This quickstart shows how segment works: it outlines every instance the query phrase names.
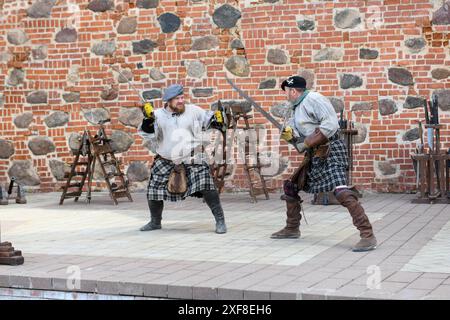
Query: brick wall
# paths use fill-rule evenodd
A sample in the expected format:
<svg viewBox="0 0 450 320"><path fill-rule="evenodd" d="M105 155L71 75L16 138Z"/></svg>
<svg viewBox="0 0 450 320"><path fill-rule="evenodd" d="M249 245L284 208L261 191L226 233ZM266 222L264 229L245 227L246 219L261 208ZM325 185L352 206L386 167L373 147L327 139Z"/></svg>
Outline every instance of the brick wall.
<svg viewBox="0 0 450 320"><path fill-rule="evenodd" d="M135 131L140 120L139 99L131 87L112 70L111 65L117 68L159 106L162 89L176 81L185 85L190 101L208 110L219 99L237 104L243 103L225 80L226 74L277 117L283 112L285 97L279 88L282 78L299 73L307 78L311 87L329 97L338 113L343 107L346 117L354 121L360 133L356 138L354 183L365 189L396 192L414 190L415 178L409 154L418 144L417 120L424 118L420 100L434 93L439 94L441 123L450 124L450 49L450 3L442 0L329 1L310 0L175 1L141 0L45 0L40 1L4 0L0 4L2 10L0 32L0 183L7 180L8 172L17 176L32 189L44 191L59 190L63 172L72 159L70 146L76 147L76 136L86 128L96 130L88 120L110 117L112 121L106 126L116 142L124 167L137 188L144 187L152 154ZM271 155L280 167L268 176L270 189L278 189L301 158L282 142L279 151ZM232 166L226 188L237 190L247 186L241 165ZM254 113L253 123L268 130L269 145L278 145L278 133L260 114ZM444 148L450 147L449 128L441 132Z"/></svg>

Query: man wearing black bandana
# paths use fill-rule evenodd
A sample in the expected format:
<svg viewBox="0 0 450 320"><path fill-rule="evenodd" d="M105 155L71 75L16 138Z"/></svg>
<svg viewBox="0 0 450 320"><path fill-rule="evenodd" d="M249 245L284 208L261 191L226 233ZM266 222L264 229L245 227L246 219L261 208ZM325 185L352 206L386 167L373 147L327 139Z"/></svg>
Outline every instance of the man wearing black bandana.
<svg viewBox="0 0 450 320"><path fill-rule="evenodd" d="M300 238L301 202L298 192L302 190L308 193L333 192L340 204L347 208L353 220L353 224L359 230L361 239L352 249L354 252L376 249L377 241L374 235L372 226L363 208L358 200L357 194L347 187L346 169L349 165L345 143L339 138L339 128L338 119L335 111L328 99L319 93L306 90L306 80L298 76L292 76L285 80L280 87L286 92L287 99L291 102L294 109L294 116L283 130L281 138L289 142L294 142L301 153L306 152L305 160L290 180L285 181L284 186L285 193L281 198L286 201L287 209L287 215L286 226L281 230L271 235L271 239Z"/></svg>
<svg viewBox="0 0 450 320"><path fill-rule="evenodd" d="M154 145L156 156L152 166L147 195L151 218L150 222L139 230L146 231L161 229L161 224L164 201L178 201L183 200L189 196L202 197L211 210L216 222L215 232L221 234L227 231L224 215L218 192L215 187L205 155L202 149L203 144L202 133L204 129L211 127L220 127L220 123L223 119L223 115L218 111L207 111L197 106L185 103L184 88L178 84L173 84L166 89L163 96L164 107L156 110L145 111L145 117L138 132L144 139L149 140ZM170 192L170 175L179 168L185 173L186 190L180 193Z"/></svg>

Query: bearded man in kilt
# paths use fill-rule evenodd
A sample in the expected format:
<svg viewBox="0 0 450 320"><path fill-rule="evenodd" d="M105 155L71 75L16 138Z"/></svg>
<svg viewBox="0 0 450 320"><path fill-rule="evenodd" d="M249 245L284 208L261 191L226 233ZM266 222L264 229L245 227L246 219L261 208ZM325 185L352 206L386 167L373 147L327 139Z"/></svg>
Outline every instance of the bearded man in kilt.
<svg viewBox="0 0 450 320"><path fill-rule="evenodd" d="M156 154L151 170L147 195L151 218L149 222L139 230L146 231L161 229L162 213L165 201L178 201L183 200L190 196L202 197L211 210L216 222L215 232L221 234L227 231L224 215L219 196L214 184L203 148L202 131L208 127L220 127L223 116L212 111L207 111L197 106L185 103L182 85L174 84L166 89L163 96L164 107L153 111L152 107L144 108L145 117L138 131L141 136L153 144ZM182 176L178 180L170 181L172 176L180 167ZM181 183L187 187L180 192L170 191L170 184L176 189Z"/></svg>
<svg viewBox="0 0 450 320"><path fill-rule="evenodd" d="M281 198L286 201L287 209L287 215L286 226L281 230L275 233L270 237L275 239L290 238L300 238L301 202L298 192L302 190L308 193L333 192L340 204L346 207L352 217L354 226L359 230L361 239L351 250L356 251L368 251L376 248L377 241L374 235L372 226L363 208L359 202L357 194L347 187L346 170L348 166L348 159L346 147L343 140L339 137L339 127L337 115L329 100L319 93L306 90L306 80L298 76L292 76L284 81L281 86L282 90L286 92L287 99L292 103L294 110L294 116L283 131L281 137L287 141L295 144L300 153L306 152L305 159L290 180L285 181L284 186L285 193Z"/></svg>

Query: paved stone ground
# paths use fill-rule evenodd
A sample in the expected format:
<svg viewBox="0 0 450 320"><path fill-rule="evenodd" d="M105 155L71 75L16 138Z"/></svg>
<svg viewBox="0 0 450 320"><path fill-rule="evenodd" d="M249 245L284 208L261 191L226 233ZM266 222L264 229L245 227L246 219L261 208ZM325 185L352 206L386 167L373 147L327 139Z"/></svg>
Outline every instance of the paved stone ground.
<svg viewBox="0 0 450 320"><path fill-rule="evenodd" d="M352 253L349 248L358 240L358 234L346 209L340 206L312 206L307 196L304 205L308 225L302 220L302 239L284 240L273 240L268 237L284 225L284 204L275 193L271 195L271 200L261 200L252 205L247 194L226 194L222 196L229 232L223 235L214 234L213 218L205 204L201 200L192 198L181 203L167 203L163 216L163 229L151 232L139 232L139 227L146 223L149 215L144 193L134 193L134 203L123 201L115 207L106 193L95 193L92 203L67 201L62 207L58 205L59 193L28 195L28 204L0 206L0 220L2 224L2 241L10 241L18 249L23 251L26 263L21 266L0 266L0 298L13 295L25 298L54 298L75 299L133 297L207 299L450 299L450 205L437 204L431 205L410 203L416 195L388 194L367 194L361 200L374 226L379 243L379 249L366 253Z"/></svg>

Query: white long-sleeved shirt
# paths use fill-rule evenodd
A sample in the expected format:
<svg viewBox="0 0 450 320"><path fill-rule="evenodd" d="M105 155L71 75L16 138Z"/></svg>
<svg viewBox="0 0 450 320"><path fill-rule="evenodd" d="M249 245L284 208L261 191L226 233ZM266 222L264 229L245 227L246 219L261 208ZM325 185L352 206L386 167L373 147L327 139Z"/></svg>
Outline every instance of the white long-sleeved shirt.
<svg viewBox="0 0 450 320"><path fill-rule="evenodd" d="M319 127L322 133L329 138L335 134L339 128L338 118L334 109L330 101L323 95L317 92L309 92L309 93L300 104L296 106L293 118L290 118L289 125L294 128L294 135L305 138L314 132L315 128Z"/></svg>
<svg viewBox="0 0 450 320"><path fill-rule="evenodd" d="M155 119L155 132L151 134L144 132L140 126L137 133L146 140L150 140L155 148L155 152L162 157L173 161L176 163L191 163L192 155L192 150L197 150L204 142L203 140L205 137L202 133L210 121L214 113L213 111L207 111L193 104L186 104L184 112L178 115L175 114L165 108L156 109L154 113ZM197 159L198 154L196 154L196 162L202 160Z"/></svg>

